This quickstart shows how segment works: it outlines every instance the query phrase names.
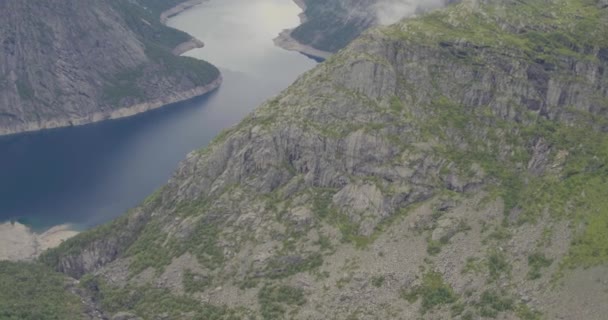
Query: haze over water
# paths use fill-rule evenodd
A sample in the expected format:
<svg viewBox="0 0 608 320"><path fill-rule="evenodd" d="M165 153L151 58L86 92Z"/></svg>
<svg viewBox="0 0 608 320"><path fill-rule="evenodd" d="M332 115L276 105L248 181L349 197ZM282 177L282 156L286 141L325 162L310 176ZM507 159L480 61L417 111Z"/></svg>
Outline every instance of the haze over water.
<svg viewBox="0 0 608 320"><path fill-rule="evenodd" d="M130 118L71 128L60 129L0 138L0 221L16 219L42 230L54 225L70 223L82 228L87 228L107 221L120 215L137 204L167 181L179 163L190 151L203 147L222 130L235 124L262 102L277 94L291 83L301 74L314 66L315 62L302 55L276 48L271 40L283 29L297 26L300 9L290 0L212 0L170 19L169 25L187 32L206 43L205 48L191 51L187 55L208 60L222 70L224 82L219 90L209 95Z"/></svg>

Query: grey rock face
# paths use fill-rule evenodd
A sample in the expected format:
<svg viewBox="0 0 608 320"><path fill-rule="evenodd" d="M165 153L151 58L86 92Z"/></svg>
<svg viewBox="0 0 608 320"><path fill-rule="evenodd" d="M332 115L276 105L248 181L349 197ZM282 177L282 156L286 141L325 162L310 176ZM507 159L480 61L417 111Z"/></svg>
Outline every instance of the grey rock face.
<svg viewBox="0 0 608 320"><path fill-rule="evenodd" d="M209 84L219 76L218 70L211 66L206 66L208 74L203 82L198 79L206 76L194 72L166 66L157 57L150 54L150 46L155 45L161 48L162 44L154 44L129 23L145 17L125 16L137 11L118 10L118 6L137 5L126 1L63 1L56 0L40 2L9 0L0 2L0 15L3 21L0 32L0 134L4 134L85 123L134 114L150 108L141 105L150 102L164 104L193 97L206 91L197 89ZM157 49L165 53L167 61L182 58L170 56L171 48Z"/></svg>

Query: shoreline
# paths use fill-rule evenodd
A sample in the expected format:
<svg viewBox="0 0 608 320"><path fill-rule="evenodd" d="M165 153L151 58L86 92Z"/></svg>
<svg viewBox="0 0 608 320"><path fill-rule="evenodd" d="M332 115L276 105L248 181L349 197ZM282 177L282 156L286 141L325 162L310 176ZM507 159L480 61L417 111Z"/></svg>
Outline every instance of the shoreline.
<svg viewBox="0 0 608 320"><path fill-rule="evenodd" d="M205 86L201 86L188 90L172 93L172 94L161 98L106 112L96 112L80 118L72 118L58 119L36 122L29 122L20 124L11 128L0 128L0 136L6 136L43 130L72 127L85 125L103 121L127 118L138 114L157 109L173 104L189 100L209 93L219 88L223 80L221 73L215 80Z"/></svg>
<svg viewBox="0 0 608 320"><path fill-rule="evenodd" d="M6 260L9 261L29 261L33 260L46 250L59 246L64 241L80 233L73 229L71 225L67 224L55 226L42 233L36 233L27 226L17 222L0 223L0 261Z"/></svg>
<svg viewBox="0 0 608 320"><path fill-rule="evenodd" d="M202 41L193 37L191 40L182 43L175 47L172 51L173 55L180 56L185 53L189 51L195 49L202 48L206 45Z"/></svg>
<svg viewBox="0 0 608 320"><path fill-rule="evenodd" d="M206 94L218 89L222 82L221 72L216 79L204 86L197 87L187 90L173 93L164 97L109 111L97 112L84 116L76 118L66 118L32 122L28 122L17 124L11 127L0 128L0 137L33 132L44 130L72 127L85 125L103 121L125 118L173 104L189 100ZM206 0L189 0L161 13L160 22L166 25L168 19L204 2ZM203 47L205 43L191 36L191 39L176 46L172 51L173 54L178 56L190 50Z"/></svg>
<svg viewBox="0 0 608 320"><path fill-rule="evenodd" d="M307 45L302 44L292 37L291 34L295 28L285 29L273 40L275 45L286 50L298 52L316 60L325 60L330 57L333 53L325 51L320 50ZM299 14L300 21L300 25L307 22L307 18L305 14L306 9L306 5L303 0L292 0L296 5L301 8L302 12Z"/></svg>
<svg viewBox="0 0 608 320"><path fill-rule="evenodd" d="M166 26L169 19L178 15L185 11L201 4L207 0L188 0L174 7L162 12L160 16L160 22ZM188 51L199 48L203 48L205 46L204 42L190 35L191 39L180 44L175 47L172 51L173 55L179 56L183 54Z"/></svg>
<svg viewBox="0 0 608 320"><path fill-rule="evenodd" d="M195 6L202 4L205 0L190 0L183 2L174 7L167 10L161 13L160 18L160 22L166 25L167 22L170 18L175 16Z"/></svg>

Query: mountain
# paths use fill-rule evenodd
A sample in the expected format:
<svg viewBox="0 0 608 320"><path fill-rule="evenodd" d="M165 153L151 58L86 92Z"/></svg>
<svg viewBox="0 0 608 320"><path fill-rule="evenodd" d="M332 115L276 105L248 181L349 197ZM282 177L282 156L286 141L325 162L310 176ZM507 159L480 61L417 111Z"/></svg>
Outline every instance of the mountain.
<svg viewBox="0 0 608 320"><path fill-rule="evenodd" d="M453 6L385 27L371 29L264 105L235 127L218 136L210 146L187 156L168 184L118 220L76 236L40 257L39 263L78 280L81 293L107 316L117 319L461 319L604 319L608 306L608 199L605 195L608 185L608 125L606 114L608 107L608 4L603 0L467 0Z"/></svg>
<svg viewBox="0 0 608 320"><path fill-rule="evenodd" d="M296 2L303 10L301 17L302 23L292 30L286 30L277 38L276 43L289 50L299 51L310 56L325 59L345 46L367 29L375 25L396 22L398 19L457 2L457 0L435 0L427 1L415 0L411 1L395 0L336 0L332 1L314 0L297 0Z"/></svg>
<svg viewBox="0 0 608 320"><path fill-rule="evenodd" d="M8 0L0 2L0 13L3 23L0 29L0 40L2 44L0 51L0 134L8 134L42 129L76 125L128 116L203 94L219 86L221 79L218 69L206 62L175 55L184 51L203 44L183 32L166 27L160 22L161 12L185 1L121 0L84 1L70 0L31 1Z"/></svg>

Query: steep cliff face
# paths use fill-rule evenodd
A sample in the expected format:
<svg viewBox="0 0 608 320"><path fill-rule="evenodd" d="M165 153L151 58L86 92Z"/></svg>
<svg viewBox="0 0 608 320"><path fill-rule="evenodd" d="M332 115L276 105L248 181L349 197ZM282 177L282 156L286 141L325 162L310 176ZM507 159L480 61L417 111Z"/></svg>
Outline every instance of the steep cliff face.
<svg viewBox="0 0 608 320"><path fill-rule="evenodd" d="M263 105L240 124L219 136L207 149L191 153L168 184L120 220L79 236L40 258L58 271L77 277L108 313L128 312L151 320L160 314L170 318L229 318L366 319L470 319L474 318L529 319L604 319L607 312L608 218L607 182L608 140L606 114L608 107L608 12L602 1L578 0L488 1L467 1L427 15L368 32L315 69L307 73L276 98Z"/></svg>
<svg viewBox="0 0 608 320"><path fill-rule="evenodd" d="M47 128L73 125L126 116L198 95L217 87L220 81L218 69L205 62L175 56L170 52L181 43L191 41L190 35L162 26L155 11L146 7L146 0L138 2L119 0L89 1L26 1L11 0L0 3L0 13L3 23L0 29L0 39L2 46L0 53L0 135ZM160 8L150 3L151 8Z"/></svg>

